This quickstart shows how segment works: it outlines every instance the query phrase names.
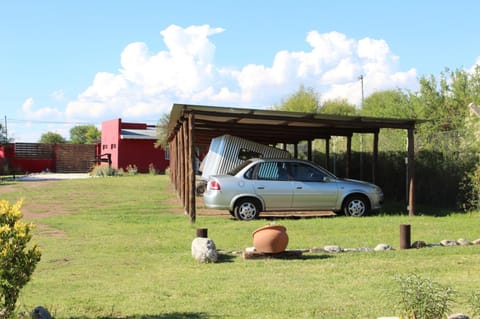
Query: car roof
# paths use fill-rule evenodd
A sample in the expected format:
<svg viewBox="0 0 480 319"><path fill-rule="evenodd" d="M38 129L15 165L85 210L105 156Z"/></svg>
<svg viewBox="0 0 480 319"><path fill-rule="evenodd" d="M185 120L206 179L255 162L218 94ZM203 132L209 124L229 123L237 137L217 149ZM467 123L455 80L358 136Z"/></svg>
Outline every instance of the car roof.
<svg viewBox="0 0 480 319"><path fill-rule="evenodd" d="M305 160L299 159L280 158L252 158L248 160L252 162L299 162L311 164L315 164L313 162Z"/></svg>

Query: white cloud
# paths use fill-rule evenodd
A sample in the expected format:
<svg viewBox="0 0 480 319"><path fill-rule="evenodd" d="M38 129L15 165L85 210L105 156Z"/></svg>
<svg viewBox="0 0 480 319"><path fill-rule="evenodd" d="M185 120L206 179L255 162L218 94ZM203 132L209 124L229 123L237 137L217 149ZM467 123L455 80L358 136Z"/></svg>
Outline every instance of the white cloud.
<svg viewBox="0 0 480 319"><path fill-rule="evenodd" d="M54 121L62 118L63 114L58 109L50 107L45 107L35 110L34 107L35 102L33 98L27 98L21 107L22 113L25 118L29 120L47 120Z"/></svg>
<svg viewBox="0 0 480 319"><path fill-rule="evenodd" d="M60 101L64 100L65 96L64 91L62 90L59 90L55 91L51 93L51 97L55 100Z"/></svg>
<svg viewBox="0 0 480 319"><path fill-rule="evenodd" d="M356 40L338 32L321 33L317 31L310 31L305 38L311 49L303 51L292 51L284 50L276 53L271 65L253 64L227 68L215 64L216 47L211 40L212 36L224 32L223 28L214 28L207 25L183 27L172 25L160 32L166 48L158 52L151 52L146 43L136 42L127 45L120 54L121 68L117 73L101 72L97 73L91 85L74 100L68 103L65 112L66 118L98 122L117 117L125 117L129 120L150 118L155 121L164 113L169 111L173 103L186 103L251 107L272 105L296 91L301 84L315 88L321 95L323 99L344 98L357 105L362 100L358 75L364 75L364 87L366 96L378 90L400 87L411 89L417 84L416 70L412 68L406 71L399 70L398 64L399 58L393 53L385 40L366 38Z"/></svg>
<svg viewBox="0 0 480 319"><path fill-rule="evenodd" d="M480 57L479 55L476 59L475 63L474 63L468 71L470 73L474 73L476 68L480 66Z"/></svg>

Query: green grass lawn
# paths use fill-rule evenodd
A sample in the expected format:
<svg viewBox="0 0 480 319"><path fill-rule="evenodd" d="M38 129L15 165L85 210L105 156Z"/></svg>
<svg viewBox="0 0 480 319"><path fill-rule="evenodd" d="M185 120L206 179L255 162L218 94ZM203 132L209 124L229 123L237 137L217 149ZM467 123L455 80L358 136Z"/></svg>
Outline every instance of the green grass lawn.
<svg viewBox="0 0 480 319"><path fill-rule="evenodd" d="M116 318L120 317L161 318L368 318L398 315L394 307L399 301L397 276L415 273L457 290L451 312L469 312L468 296L479 289L480 281L476 268L480 261L480 245L399 250L399 228L401 224L410 224L412 241L420 240L437 244L443 239L480 239L480 214L454 214L444 217L417 216L411 217L392 214L361 218L346 218L281 219L274 222L286 226L290 240L288 249L304 249L335 244L344 248L373 247L382 242L397 248L393 251L361 253L306 253L302 259L286 260L270 259L245 261L240 255L231 253L252 246L251 231L273 221L262 219L250 222L237 221L227 216L209 216L198 213L196 224L191 224L181 208L167 176L139 175L110 178L0 184L0 198L14 202L23 197L25 217L37 225L33 240L41 247L42 257L30 283L23 289L19 301L19 307L30 310L39 304L47 307L56 318ZM225 252L216 264L199 264L191 256L191 244L197 228L207 228L218 249Z"/></svg>

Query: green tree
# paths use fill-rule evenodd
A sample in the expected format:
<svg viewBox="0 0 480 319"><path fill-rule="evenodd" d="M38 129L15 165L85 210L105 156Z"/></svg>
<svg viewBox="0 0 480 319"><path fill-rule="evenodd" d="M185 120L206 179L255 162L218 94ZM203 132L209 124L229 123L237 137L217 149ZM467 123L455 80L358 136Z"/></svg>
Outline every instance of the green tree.
<svg viewBox="0 0 480 319"><path fill-rule="evenodd" d="M462 207L466 209L477 208L479 203L480 185L478 151L479 147L477 126L469 111L469 103L479 103L480 85L480 69L478 66L471 72L461 69L453 70L445 69L437 79L433 75L420 78L420 91L412 97L412 101L423 109L424 117L429 121L417 127L415 139L418 163L429 169L435 167L437 174L431 174L426 179L433 184L446 185L437 191L437 194L451 186L448 195L456 200L457 207ZM447 181L436 181L434 179L445 175L451 178ZM428 184L424 185L417 182L419 193L423 185L425 189L431 189ZM421 170L417 177L421 181Z"/></svg>
<svg viewBox="0 0 480 319"><path fill-rule="evenodd" d="M419 104L423 106L425 117L429 119L429 123L423 126L423 131L427 131L431 133L436 132L458 131L465 129L465 121L468 116L468 105L473 102L478 104L480 101L480 68L478 65L471 74L461 68L451 72L448 68L441 73L438 81L434 76L424 77L420 78L420 89L419 93L416 97Z"/></svg>
<svg viewBox="0 0 480 319"><path fill-rule="evenodd" d="M92 144L96 142L101 139L101 132L93 125L78 125L71 128L70 133L70 140L72 144Z"/></svg>
<svg viewBox="0 0 480 319"><path fill-rule="evenodd" d="M294 93L287 98L282 100L280 104L273 107L275 110L286 111L300 112L311 113L318 113L320 109L320 95L312 88L305 88L302 84L298 91Z"/></svg>
<svg viewBox="0 0 480 319"><path fill-rule="evenodd" d="M66 139L59 134L58 133L50 132L46 132L48 133L43 133L40 138L39 143L52 144L59 144L66 143Z"/></svg>
<svg viewBox="0 0 480 319"><path fill-rule="evenodd" d="M165 113L163 115L158 122L156 129L156 132L157 140L155 144L156 147L161 147L165 150L168 146L168 126L170 118L169 114Z"/></svg>
<svg viewBox="0 0 480 319"><path fill-rule="evenodd" d="M376 92L365 98L362 108L359 110L359 114L363 116L386 118L404 118L413 119L418 118L422 111L417 105L411 101L411 95L399 89L394 90L388 90ZM382 129L379 136L379 148L383 151L406 151L406 130L391 129ZM364 139L367 143L371 143L370 141L372 137L366 136Z"/></svg>
<svg viewBox="0 0 480 319"><path fill-rule="evenodd" d="M351 116L356 114L356 110L354 105L348 103L347 99L335 99L331 100L328 100L323 103L320 110L320 113L327 114L343 115L347 116Z"/></svg>
<svg viewBox="0 0 480 319"><path fill-rule="evenodd" d="M388 118L418 118L422 111L421 109L417 109L414 104L410 101L410 95L398 89L396 90L387 90L373 93L365 99L362 107L359 113L363 116L381 117Z"/></svg>

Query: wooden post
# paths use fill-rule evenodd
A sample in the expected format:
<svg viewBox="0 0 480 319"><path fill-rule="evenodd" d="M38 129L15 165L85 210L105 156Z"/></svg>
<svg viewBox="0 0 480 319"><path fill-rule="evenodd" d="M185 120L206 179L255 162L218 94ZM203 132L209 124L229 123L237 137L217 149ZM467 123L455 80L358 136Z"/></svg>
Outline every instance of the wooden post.
<svg viewBox="0 0 480 319"><path fill-rule="evenodd" d="M183 184L185 179L184 176L185 176L184 163L184 142L183 127L184 123L182 122L181 126L178 132L179 138L179 156L178 160L179 178L179 196L183 207L185 207L184 199L185 197Z"/></svg>
<svg viewBox="0 0 480 319"><path fill-rule="evenodd" d="M312 140L307 140L307 159L310 161L312 161Z"/></svg>
<svg viewBox="0 0 480 319"><path fill-rule="evenodd" d="M352 140L352 136L350 135L351 136L347 136L347 150L345 168L345 177L348 178L350 177L351 157L351 152Z"/></svg>
<svg viewBox="0 0 480 319"><path fill-rule="evenodd" d="M184 167L185 173L183 182L184 190L185 194L184 203L185 210L191 220L190 199L190 160L190 137L189 130L190 122L190 117L187 117L184 123L183 130L185 144L184 142Z"/></svg>
<svg viewBox="0 0 480 319"><path fill-rule="evenodd" d="M182 201L186 214L189 214L188 207L188 193L187 195L188 187L188 183L186 182L188 177L188 141L187 137L188 131L188 124L185 118L182 124L182 161L182 191L183 195L182 197Z"/></svg>
<svg viewBox="0 0 480 319"><path fill-rule="evenodd" d="M379 132L375 132L374 134L373 147L373 151L372 170L372 183L374 183L375 185L376 179L376 173L378 162L378 150L379 136Z"/></svg>
<svg viewBox="0 0 480 319"><path fill-rule="evenodd" d="M327 170L329 170L330 164L330 137L329 137L325 139L325 160L324 165Z"/></svg>
<svg viewBox="0 0 480 319"><path fill-rule="evenodd" d="M415 182L415 178L414 147L414 127L408 129L408 162L407 166L408 180L408 188L409 186L408 195L408 208L410 217L415 215L415 191L414 186Z"/></svg>
<svg viewBox="0 0 480 319"><path fill-rule="evenodd" d="M407 224L404 224L400 225L400 249L407 249L411 248L411 242L410 244L411 238L411 226Z"/></svg>
<svg viewBox="0 0 480 319"><path fill-rule="evenodd" d="M206 228L197 228L196 231L196 235L197 237L208 238L208 229Z"/></svg>
<svg viewBox="0 0 480 319"><path fill-rule="evenodd" d="M188 147L189 151L188 167L189 177L188 183L189 187L188 194L190 223L194 223L196 220L196 193L195 189L196 187L195 164L195 125L194 120L195 122L195 117L193 113L190 112L188 122L189 126L188 127L189 138L188 139L189 143Z"/></svg>

